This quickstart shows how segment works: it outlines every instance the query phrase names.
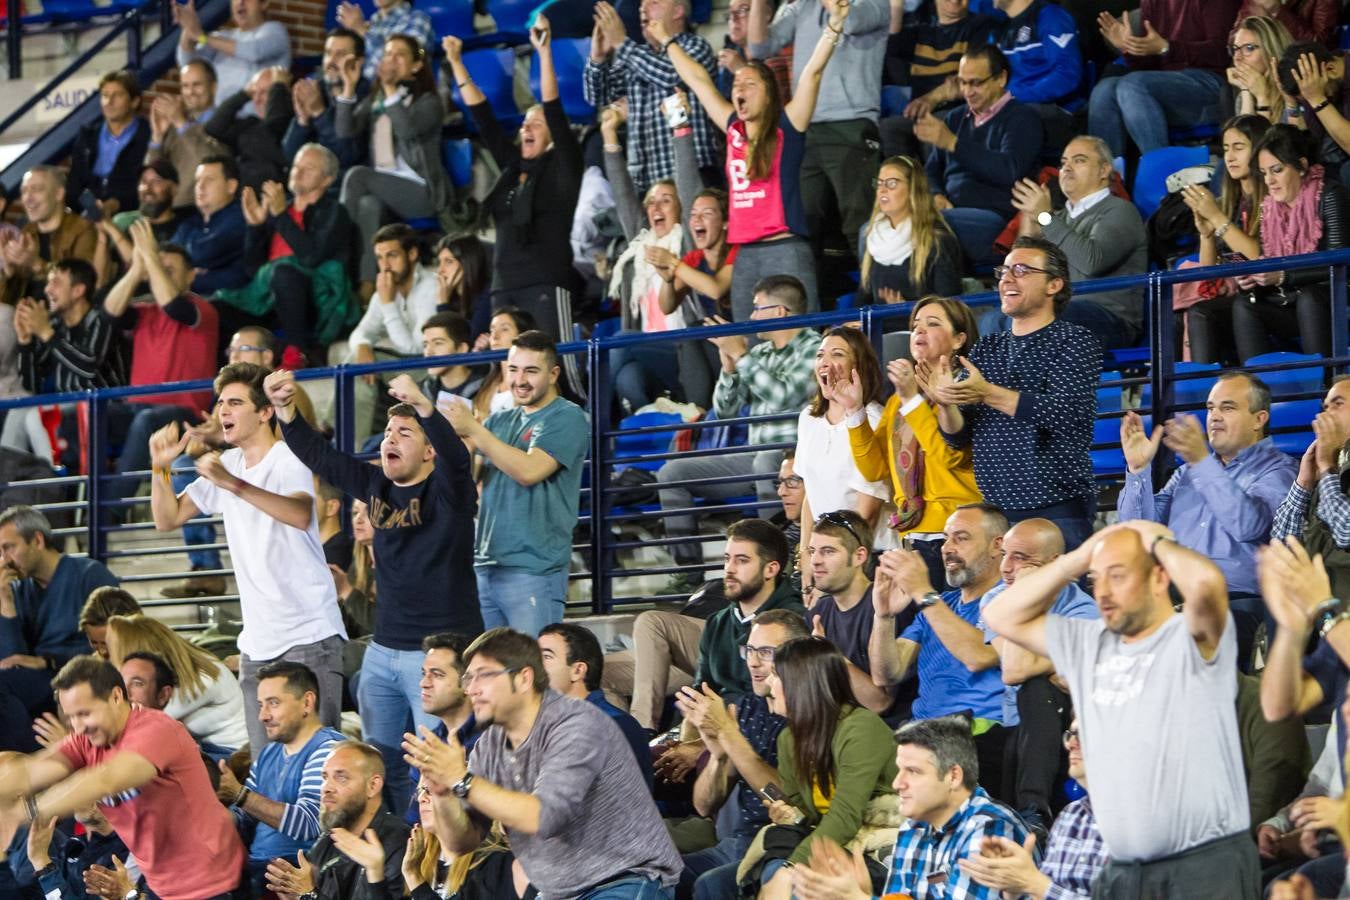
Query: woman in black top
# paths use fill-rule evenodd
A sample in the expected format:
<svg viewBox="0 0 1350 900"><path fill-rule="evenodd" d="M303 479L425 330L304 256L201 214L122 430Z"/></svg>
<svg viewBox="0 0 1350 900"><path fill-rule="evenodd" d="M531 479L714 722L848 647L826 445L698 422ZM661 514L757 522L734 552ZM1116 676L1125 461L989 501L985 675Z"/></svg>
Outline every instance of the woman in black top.
<svg viewBox="0 0 1350 900"><path fill-rule="evenodd" d="M569 237L583 174L583 153L562 108L554 66L547 18L538 15L529 37L540 59L541 104L528 110L514 143L496 119L482 91L474 83L462 59L462 41L452 36L442 40L451 75L479 130L482 141L502 171L484 204L496 230L492 308L516 307L533 315L539 329L562 342L572 339L572 294L578 287Z"/></svg>

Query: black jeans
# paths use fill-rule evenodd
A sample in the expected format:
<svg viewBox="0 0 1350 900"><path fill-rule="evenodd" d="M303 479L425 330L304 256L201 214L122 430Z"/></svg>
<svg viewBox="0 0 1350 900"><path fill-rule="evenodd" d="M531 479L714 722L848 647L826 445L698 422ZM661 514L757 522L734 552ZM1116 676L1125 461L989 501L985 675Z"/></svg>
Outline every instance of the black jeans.
<svg viewBox="0 0 1350 900"><path fill-rule="evenodd" d="M1051 820L1056 786L1066 769L1066 756L1062 743L1062 734L1073 716L1069 695L1054 685L1047 674L1030 679L1021 685L1017 700L1019 723L1008 742L1005 771L1015 773L1011 790L1006 791L1010 803L1019 811L1034 809L1040 812L1047 823Z"/></svg>

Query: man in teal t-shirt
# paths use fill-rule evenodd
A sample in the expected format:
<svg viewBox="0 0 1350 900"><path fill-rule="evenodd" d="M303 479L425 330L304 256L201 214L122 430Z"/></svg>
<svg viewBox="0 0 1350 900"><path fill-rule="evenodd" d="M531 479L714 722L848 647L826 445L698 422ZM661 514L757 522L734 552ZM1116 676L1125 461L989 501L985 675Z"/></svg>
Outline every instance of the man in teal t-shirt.
<svg viewBox="0 0 1350 900"><path fill-rule="evenodd" d="M577 520L582 466L588 446L589 426L581 408L558 395L559 366L554 341L540 331L527 331L516 338L508 355L506 377L516 406L492 415L480 425L465 404L452 404L446 414L457 433L482 457L484 464L475 553L475 569L485 629L504 626L536 636L543 626L562 621L573 532Z"/></svg>

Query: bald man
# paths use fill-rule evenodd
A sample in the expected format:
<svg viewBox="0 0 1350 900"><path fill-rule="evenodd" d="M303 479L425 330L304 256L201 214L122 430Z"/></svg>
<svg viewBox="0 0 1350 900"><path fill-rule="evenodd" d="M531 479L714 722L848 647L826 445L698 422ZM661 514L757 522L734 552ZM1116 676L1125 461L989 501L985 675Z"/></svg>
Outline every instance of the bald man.
<svg viewBox="0 0 1350 900"><path fill-rule="evenodd" d="M1004 784L1004 794L1044 844L1052 817L1050 803L1056 785L1067 763L1061 738L1073 715L1067 692L1054 679L1054 667L1050 660L996 635L982 618L986 640L998 654L1004 688L1003 705L1003 726L1012 729L1005 772L1016 772L1014 785ZM1052 562L1065 552L1063 534L1055 523L1045 518L1031 518L1013 525L1004 535L1001 580L981 601L982 609L1016 580L1020 573L1028 573ZM1074 619L1096 619L1100 617L1092 597L1072 582L1062 589L1049 609L1051 614Z"/></svg>
<svg viewBox="0 0 1350 900"><path fill-rule="evenodd" d="M1049 660L1068 686L1079 718L1084 758L1090 759L1094 811L1112 859L1094 886L1094 898L1185 897L1259 897L1258 857L1247 833L1250 821L1235 707L1237 646L1222 571L1206 557L1179 545L1170 530L1156 523L1134 520L1100 531L1075 550L1021 576L984 610L984 619L999 636ZM1049 612L1062 589L1090 571L1100 620L1072 620ZM1173 585L1184 599L1180 611L1174 610L1168 592Z"/></svg>

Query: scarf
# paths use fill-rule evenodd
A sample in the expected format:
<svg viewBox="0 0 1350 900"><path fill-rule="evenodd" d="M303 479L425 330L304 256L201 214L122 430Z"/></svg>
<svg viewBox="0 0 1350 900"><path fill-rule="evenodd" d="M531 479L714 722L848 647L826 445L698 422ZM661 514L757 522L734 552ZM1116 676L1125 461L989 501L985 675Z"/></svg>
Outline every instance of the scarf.
<svg viewBox="0 0 1350 900"><path fill-rule="evenodd" d="M627 297L634 321L641 324L643 331L658 331L667 329L655 327L659 323L643 321L643 298L655 287L659 292L661 275L646 259L645 250L648 245L659 246L682 257L683 229L677 223L664 238L658 238L647 228L642 229L631 240L616 260L610 276L609 296L621 299L625 296L623 290L625 283L631 286ZM674 320L669 326L675 328L683 327L682 312L678 310L666 317L667 321Z"/></svg>
<svg viewBox="0 0 1350 900"><path fill-rule="evenodd" d="M1261 240L1263 257L1268 258L1311 253L1316 251L1323 234L1323 223L1320 216L1320 206L1324 183L1324 168L1320 165L1312 165L1306 174L1294 203L1290 205L1277 201L1268 194L1262 204Z"/></svg>
<svg viewBox="0 0 1350 900"><path fill-rule="evenodd" d="M896 511L889 519L888 524L895 531L903 533L914 530L922 519L927 504L922 492L925 463L925 455L912 428L900 411L899 397L892 400L897 404L894 414L891 442L894 471L904 496L895 498Z"/></svg>
<svg viewBox="0 0 1350 900"><path fill-rule="evenodd" d="M893 226L885 215L878 215L867 234L866 250L876 264L887 266L902 266L913 253L912 222L908 217L897 226Z"/></svg>

